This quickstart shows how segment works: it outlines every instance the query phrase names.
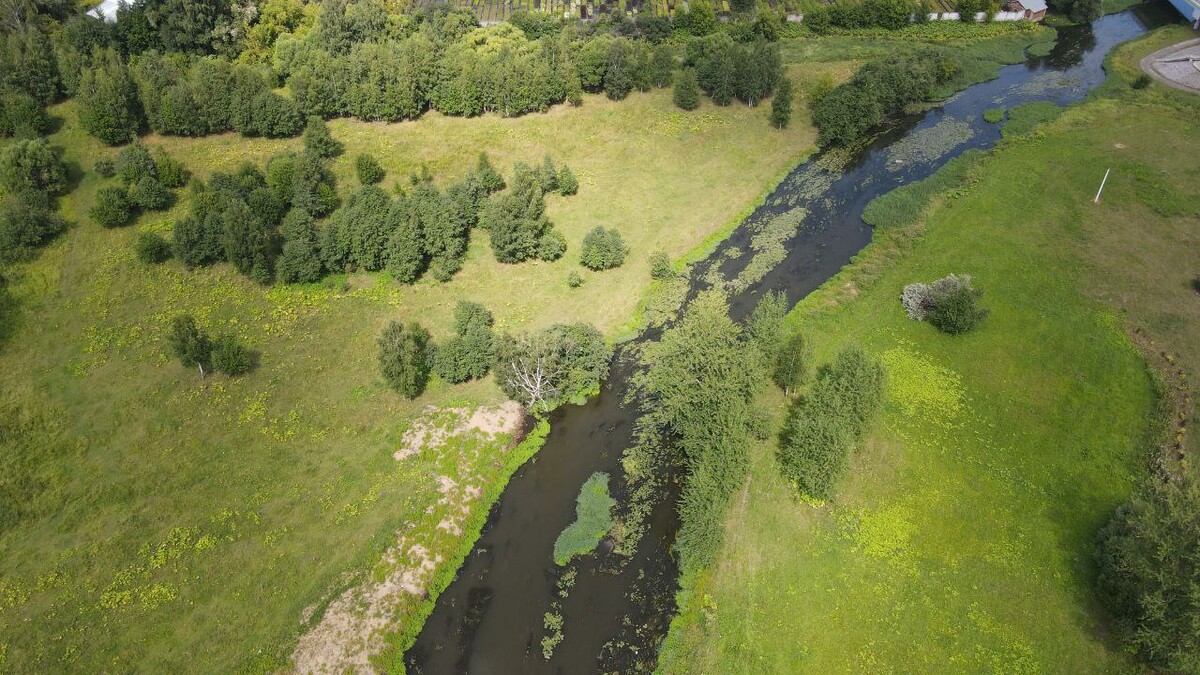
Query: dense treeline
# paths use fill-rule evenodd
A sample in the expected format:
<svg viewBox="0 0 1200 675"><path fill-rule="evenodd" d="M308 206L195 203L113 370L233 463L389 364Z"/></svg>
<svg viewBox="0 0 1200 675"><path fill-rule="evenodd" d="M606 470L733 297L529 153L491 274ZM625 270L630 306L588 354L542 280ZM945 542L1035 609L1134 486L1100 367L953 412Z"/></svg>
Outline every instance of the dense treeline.
<svg viewBox="0 0 1200 675"><path fill-rule="evenodd" d="M717 105L728 105L735 99L752 106L772 95L782 78L782 63L777 46L761 40L748 44L737 43L728 33L720 33L690 41L687 46L685 65L695 69L699 86Z"/></svg>
<svg viewBox="0 0 1200 675"><path fill-rule="evenodd" d="M819 130L818 143L822 145L844 145L851 144L865 137L870 130L880 125L888 117L902 112L906 106L930 99L936 85L947 81L957 73L961 66L955 59L942 52L931 51L883 61L874 61L865 65L847 82L811 102L812 118Z"/></svg>
<svg viewBox="0 0 1200 675"><path fill-rule="evenodd" d="M40 247L65 229L65 223L57 213L56 197L67 188L67 171L58 151L43 138L17 140L0 149L0 250L0 263L10 263L28 259Z"/></svg>

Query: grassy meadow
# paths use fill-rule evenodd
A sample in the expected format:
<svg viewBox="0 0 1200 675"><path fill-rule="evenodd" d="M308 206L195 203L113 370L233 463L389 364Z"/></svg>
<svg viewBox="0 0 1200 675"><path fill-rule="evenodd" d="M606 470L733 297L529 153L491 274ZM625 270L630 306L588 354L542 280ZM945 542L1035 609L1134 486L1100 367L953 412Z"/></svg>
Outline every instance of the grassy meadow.
<svg viewBox="0 0 1200 675"><path fill-rule="evenodd" d="M390 125L334 120L333 133L347 148L334 164L343 196L357 187L351 165L358 152L373 152L388 171L389 187L425 163L442 185L469 169L482 149L505 174L515 161L537 163L548 153L574 170L582 183L577 197L548 199L550 216L570 244L559 262L504 266L494 262L485 237L474 236L464 270L450 282L400 286L381 274L338 277L310 286L261 288L224 265L189 272L176 262L147 267L134 257L133 240L142 229L166 234L186 203L118 230L104 230L86 216L95 191L105 182L90 169L97 158L114 154L80 130L70 101L51 110L62 122L51 140L77 168L75 189L60 201L71 228L32 261L6 272L19 306L15 330L0 348L0 443L5 449L4 465L27 505L17 526L0 533L0 671L45 672L81 671L222 672L271 669L289 661L291 646L331 598L370 571L399 533L445 559L459 548L462 535L437 526L455 505L439 489L438 474L474 488L503 481L510 435L470 438L396 462L403 434L427 407L470 409L503 399L490 380L457 387L433 381L425 395L411 403L385 388L377 372L375 338L388 320L419 320L438 337L449 335L456 300L476 300L494 310L500 330L525 329L562 321L591 321L607 332L627 320L650 279L648 257L660 248L676 258L722 227L760 193L764 184L810 150L814 135L802 112L788 131L771 130L765 108L703 106L691 114L674 109L667 90L615 102L589 96L584 106L514 119L459 119L430 114L419 121ZM260 366L247 377L203 379L171 360L163 336L173 315L188 311L211 332L234 332L260 356ZM299 139L275 141L226 135L197 139L147 137L146 144L163 147L200 178L298 146ZM624 267L601 274L586 273L582 289L567 288L584 233L596 225L619 228L633 252ZM398 624L423 601L415 594L396 618Z"/></svg>
<svg viewBox="0 0 1200 675"><path fill-rule="evenodd" d="M780 478L771 440L754 449L750 479L730 510L722 561L683 589L687 610L676 620L659 666L663 673L1139 672L1107 634L1103 615L1092 594L1094 537L1099 526L1146 474L1155 432L1155 385L1138 345L1149 345L1193 381L1199 370L1200 308L1190 281L1199 269L1199 100L1188 101L1155 84L1140 92L1127 88L1138 57L1191 31L1171 27L1116 52L1107 97L1084 103L1030 134L1010 140L970 170L965 185L935 204L922 221L903 230L887 230L838 277L801 303L788 319L807 331L819 365L847 345L858 345L881 359L888 377L886 407L830 504L807 504ZM971 274L991 314L976 332L954 338L906 318L898 298L904 285L950 274ZM1099 205L1091 203L1105 169L1114 168ZM786 403L776 391L763 402L781 418ZM1196 415L1190 398L1185 423Z"/></svg>

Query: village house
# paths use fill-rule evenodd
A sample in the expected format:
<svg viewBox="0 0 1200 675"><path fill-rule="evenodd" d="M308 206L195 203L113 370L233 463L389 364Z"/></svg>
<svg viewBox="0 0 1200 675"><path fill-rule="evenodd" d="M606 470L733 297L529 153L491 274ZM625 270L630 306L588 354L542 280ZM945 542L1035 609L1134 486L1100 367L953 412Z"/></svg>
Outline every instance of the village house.
<svg viewBox="0 0 1200 675"><path fill-rule="evenodd" d="M1047 5L1045 0L1011 0L1007 6L1008 11L1023 13L1025 19L1032 21L1041 21L1045 16L1047 9Z"/></svg>

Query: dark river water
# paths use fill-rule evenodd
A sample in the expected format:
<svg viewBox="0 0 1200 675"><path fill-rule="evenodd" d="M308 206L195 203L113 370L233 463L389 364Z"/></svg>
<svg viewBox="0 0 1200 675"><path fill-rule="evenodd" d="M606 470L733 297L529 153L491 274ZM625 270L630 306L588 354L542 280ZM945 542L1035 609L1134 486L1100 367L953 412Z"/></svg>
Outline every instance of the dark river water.
<svg viewBox="0 0 1200 675"><path fill-rule="evenodd" d="M536 673L644 672L655 668L657 650L675 611L676 567L671 548L677 526L672 496L666 494L655 507L648 530L631 559L612 553L606 540L593 555L575 559L577 580L565 599L559 598L556 585L563 570L551 560L555 538L575 517L575 499L583 482L596 470L611 473L618 495L623 482L619 463L638 413L623 403L632 366L618 354L603 392L585 405L564 407L552 415L552 431L539 454L516 473L492 511L479 540L454 581L442 595L405 662L410 673L502 675ZM1100 19L1091 25L1059 29L1059 42L1051 55L1001 69L996 79L970 87L939 106L902 121L837 170L824 169L818 158L798 166L707 262L694 267L692 293L708 285L714 265L728 279L736 279L752 258L750 244L757 226L782 213L802 207L806 214L797 235L787 243L787 257L760 279L731 295L731 313L736 320L746 316L766 290L780 290L793 304L837 273L872 237L860 214L873 197L926 177L966 149L988 149L1000 139L999 127L982 121L982 111L1041 100L1065 105L1079 100L1104 80L1102 61L1110 49L1170 20L1165 11L1136 9ZM542 655L543 616L558 600L566 635L547 661Z"/></svg>

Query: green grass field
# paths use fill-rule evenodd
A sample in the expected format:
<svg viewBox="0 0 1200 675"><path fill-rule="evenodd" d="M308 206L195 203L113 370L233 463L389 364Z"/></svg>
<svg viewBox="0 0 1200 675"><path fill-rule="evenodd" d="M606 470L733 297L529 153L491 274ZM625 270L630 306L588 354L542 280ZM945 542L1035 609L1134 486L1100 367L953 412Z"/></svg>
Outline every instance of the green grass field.
<svg viewBox="0 0 1200 675"><path fill-rule="evenodd" d="M503 399L490 380L456 387L434 382L422 398L409 403L386 388L377 373L375 338L388 320L419 320L438 337L451 333L451 313L458 298L482 302L495 312L499 329L513 330L565 321L591 321L607 332L628 319L650 279L648 258L655 249L680 257L748 206L764 184L809 150L814 135L802 112L785 133L770 129L765 108L709 106L688 114L675 109L666 90L616 103L590 96L583 107L512 119L454 119L433 114L405 124L330 123L347 152L335 161L341 192L356 189L351 166L357 152L372 151L389 171L388 187L425 163L443 185L472 167L481 149L507 174L514 161L539 162L546 153L573 169L582 183L577 197L549 199L549 214L572 247L560 262L504 266L494 262L485 237L474 237L464 270L451 282L399 286L382 275L355 275L308 286L260 288L225 266L190 272L174 261L155 268L138 263L131 248L138 230L169 232L172 218L187 208L146 216L128 228L104 231L85 215L100 181L90 168L97 157L115 154L81 132L69 102L52 110L64 123L51 140L86 173L61 208L74 226L34 260L7 273L20 308L15 332L0 349L0 442L8 452L5 467L28 481L28 517L0 539L0 670L70 671L230 672L288 662L295 639L319 618L325 602L366 576L389 573L377 561L399 534L445 560L460 547L462 534L437 526L459 506L479 510L466 490L502 482L509 435L469 437L397 462L401 438L426 407L471 409ZM233 331L261 355L261 367L243 379L199 378L170 359L162 336L172 317L190 311L207 329ZM273 141L225 135L201 139L147 138L147 144L164 147L199 177L298 146L299 139ZM618 228L633 251L625 267L585 275L583 288L566 287L584 233L598 224ZM395 611L396 628L423 600L413 593ZM452 477L461 492L446 493L437 476ZM453 417L434 421L447 430L459 423Z"/></svg>
<svg viewBox="0 0 1200 675"><path fill-rule="evenodd" d="M1100 99L1071 110L1049 126L1007 144L982 162L959 195L936 206L923 222L905 231L883 231L856 263L799 306L790 319L807 330L820 363L846 345L859 345L883 360L888 376L886 407L832 504L803 504L778 475L772 442L762 444L753 455L751 478L730 512L723 561L683 590L687 608L674 625L660 665L664 673L995 672L1137 672L1134 665L1106 635L1105 622L1092 594L1094 533L1146 473L1155 395L1150 372L1125 331L1139 327L1194 378L1200 315L1189 281L1200 267L1197 251L1200 137L1199 102L1187 103L1156 85L1138 94L1125 88L1118 63L1115 99ZM951 273L971 273L991 314L978 331L952 338L906 318L898 300L903 286ZM1184 30L1172 29L1119 51L1114 61L1127 64ZM1091 202L1106 167L1114 168L1099 206ZM782 413L783 398L774 393L766 403Z"/></svg>

